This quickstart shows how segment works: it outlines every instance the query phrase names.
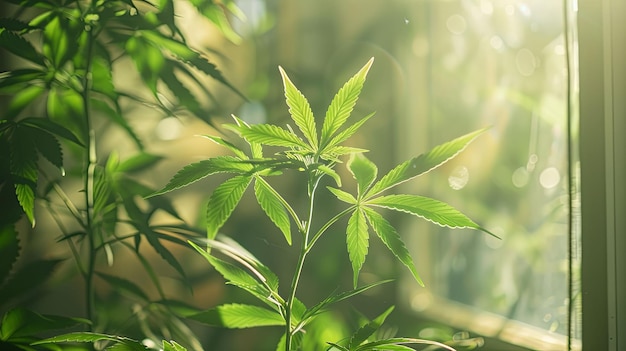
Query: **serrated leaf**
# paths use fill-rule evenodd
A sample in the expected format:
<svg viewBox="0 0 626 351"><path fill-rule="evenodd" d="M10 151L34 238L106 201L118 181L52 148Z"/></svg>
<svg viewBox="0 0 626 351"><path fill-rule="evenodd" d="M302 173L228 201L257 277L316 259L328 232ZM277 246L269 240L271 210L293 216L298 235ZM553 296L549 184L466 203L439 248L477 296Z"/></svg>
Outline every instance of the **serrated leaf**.
<svg viewBox="0 0 626 351"><path fill-rule="evenodd" d="M172 340L173 341L169 341L163 340L162 343L163 347L163 351L187 351L187 349L181 345Z"/></svg>
<svg viewBox="0 0 626 351"><path fill-rule="evenodd" d="M12 32L7 30L2 30L4 31L0 31L0 47L1 47L17 56L27 60L38 65L43 66L44 62L42 57L36 50L31 43L26 40L22 37L17 35Z"/></svg>
<svg viewBox="0 0 626 351"><path fill-rule="evenodd" d="M367 191L376 178L378 170L375 164L368 159L362 154L352 154L347 164L347 166L354 178L357 182L357 189L359 197Z"/></svg>
<svg viewBox="0 0 626 351"><path fill-rule="evenodd" d="M232 178L219 185L213 192L208 201L206 218L207 228L207 237L212 240L217 235L217 231L221 228L237 205L251 181L252 176L246 175L240 175Z"/></svg>
<svg viewBox="0 0 626 351"><path fill-rule="evenodd" d="M325 116L321 134L321 144L323 148L333 136L344 124L350 115L355 105L363 86L365 79L370 68L375 58L371 58L349 81L345 83L341 89L337 93L331 102Z"/></svg>
<svg viewBox="0 0 626 351"><path fill-rule="evenodd" d="M334 137L324 145L323 153L331 152L331 149L337 146L349 138L368 120L375 115L375 112L372 112L360 120L355 123L350 124L347 128L342 131L338 132Z"/></svg>
<svg viewBox="0 0 626 351"><path fill-rule="evenodd" d="M304 95L299 91L291 81L282 67L279 66L279 70L283 81L284 89L284 93L291 117L306 138L313 149L317 149L318 144L315 120L312 110L308 101Z"/></svg>
<svg viewBox="0 0 626 351"><path fill-rule="evenodd" d="M354 351L366 351L391 350L396 350L389 347L394 345L411 344L422 344L435 346L439 348L445 349L451 351L456 351L455 349L449 346L442 343L425 339L421 339L401 337L395 338L389 338L378 340L363 344L355 348ZM411 350L414 348L409 348L406 350Z"/></svg>
<svg viewBox="0 0 626 351"><path fill-rule="evenodd" d="M416 157L404 162L397 166L384 176L367 192L366 197L370 198L390 188L433 170L453 158L466 148L469 143L487 129L481 129L457 138L451 141L442 144L435 147L429 151Z"/></svg>
<svg viewBox="0 0 626 351"><path fill-rule="evenodd" d="M35 224L34 208L35 202L35 194L38 176L38 168L37 163L38 157L35 146L33 142L33 137L30 129L26 127L18 125L14 132L11 145L11 161L10 168L15 180L14 183L17 199L33 227Z"/></svg>
<svg viewBox="0 0 626 351"><path fill-rule="evenodd" d="M395 306L391 306L381 314L371 321L360 327L352 336L348 345L348 349L353 349L361 344L365 341L377 331L382 325L387 317L393 310Z"/></svg>
<svg viewBox="0 0 626 351"><path fill-rule="evenodd" d="M100 272L96 272L97 275L108 283L117 291L125 291L137 297L146 302L149 301L149 298L143 290L137 285L131 281L127 280L127 279L115 276Z"/></svg>
<svg viewBox="0 0 626 351"><path fill-rule="evenodd" d="M0 28L6 29L12 31L26 31L34 28L31 27L31 26L24 22L18 19L14 18L1 18L0 21Z"/></svg>
<svg viewBox="0 0 626 351"><path fill-rule="evenodd" d="M305 312L302 318L306 319L324 312L333 304L347 299L362 293L368 290L377 286L391 282L391 280L386 280L382 281L379 281L365 285L361 287L338 294L334 294L328 297L316 305L309 309Z"/></svg>
<svg viewBox="0 0 626 351"><path fill-rule="evenodd" d="M285 322L282 316L277 312L261 307L251 305L239 304L226 304L191 316L188 318L205 324L222 327L239 329L246 328L266 326L284 326Z"/></svg>
<svg viewBox="0 0 626 351"><path fill-rule="evenodd" d="M56 167L64 174L63 165L63 155L61 147L58 140L52 135L39 129L33 129L32 134L34 138L33 140L36 147L40 154Z"/></svg>
<svg viewBox="0 0 626 351"><path fill-rule="evenodd" d="M341 187L342 185L341 177L340 176L333 168L328 166L324 164L317 164L315 168L317 170L331 177L335 182L337 186Z"/></svg>
<svg viewBox="0 0 626 351"><path fill-rule="evenodd" d="M38 345L54 343L68 343L72 342L87 343L92 343L104 340L125 344L128 348L125 350L147 350L147 348L137 341L132 339L120 336L89 332L73 332L55 336L32 343L32 345Z"/></svg>
<svg viewBox="0 0 626 351"><path fill-rule="evenodd" d="M61 125L50 120L51 119L30 117L20 120L20 124L38 128L44 131L55 135L70 141L80 146L84 146L76 136L69 130Z"/></svg>
<svg viewBox="0 0 626 351"><path fill-rule="evenodd" d="M56 267L63 260L58 259L54 260L38 260L22 266L9 277L5 284L0 287L0 301L8 301L13 298L21 296L26 291L31 291L47 279L49 279Z"/></svg>
<svg viewBox="0 0 626 351"><path fill-rule="evenodd" d="M411 256L409 252L396 229L382 216L370 208L363 207L363 209L370 225L378 236L388 248L410 271L418 283L422 286L424 286L423 282L418 274Z"/></svg>
<svg viewBox="0 0 626 351"><path fill-rule="evenodd" d="M369 239L369 232L365 217L361 209L357 208L348 220L347 231L347 248L350 260L353 270L353 284L356 288L358 281L358 275L368 253Z"/></svg>
<svg viewBox="0 0 626 351"><path fill-rule="evenodd" d="M248 158L244 151L240 149L240 148L229 142L220 137L208 135L201 135L204 137L216 143L217 144L225 147L235 154L235 156L241 159L246 159Z"/></svg>
<svg viewBox="0 0 626 351"><path fill-rule="evenodd" d="M55 330L62 329L82 324L89 324L90 322L86 320L77 318L71 318L53 315L44 315L22 308L17 308L9 310L5 313L0 324L0 340L9 341L26 337L31 337L43 332L47 332Z"/></svg>
<svg viewBox="0 0 626 351"><path fill-rule="evenodd" d="M194 246L224 278L228 284L231 284L251 294L261 301L273 308L277 308L277 303L269 299L270 295L270 291L258 280L252 275L247 272L243 269L232 264L212 256L205 251L198 247Z"/></svg>
<svg viewBox="0 0 626 351"><path fill-rule="evenodd" d="M19 255L20 250L17 232L12 224L8 224L0 227L0 287L4 281L8 277L11 270Z"/></svg>
<svg viewBox="0 0 626 351"><path fill-rule="evenodd" d="M382 196L368 201L367 204L375 206L382 207L415 215L439 225L452 228L470 228L483 231L497 237L493 234L479 226L468 217L450 205L441 201L426 197L414 195L403 195L394 195Z"/></svg>
<svg viewBox="0 0 626 351"><path fill-rule="evenodd" d="M239 159L231 156L223 156L197 162L186 166L175 174L173 178L168 183L164 188L150 195L149 197L160 195L183 187L200 180L210 175L218 173L245 173L252 170L252 166L250 165L241 163Z"/></svg>
<svg viewBox="0 0 626 351"><path fill-rule="evenodd" d="M307 144L303 140L293 133L278 126L266 124L259 124L239 129L241 135L250 142L274 146L293 147L309 149Z"/></svg>
<svg viewBox="0 0 626 351"><path fill-rule="evenodd" d="M355 204L357 203L357 199L352 195L342 190L327 186L327 189L341 201L345 202L349 204Z"/></svg>
<svg viewBox="0 0 626 351"><path fill-rule="evenodd" d="M281 231L290 246L292 242L290 220L284 205L276 192L266 181L259 177L255 177L255 181L254 188L257 201L268 217Z"/></svg>

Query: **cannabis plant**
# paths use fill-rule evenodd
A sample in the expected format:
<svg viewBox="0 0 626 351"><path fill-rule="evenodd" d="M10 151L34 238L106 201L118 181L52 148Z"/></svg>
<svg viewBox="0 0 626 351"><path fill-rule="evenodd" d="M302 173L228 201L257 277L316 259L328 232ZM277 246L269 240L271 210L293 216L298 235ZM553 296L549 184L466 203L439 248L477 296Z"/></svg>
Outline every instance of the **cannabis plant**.
<svg viewBox="0 0 626 351"><path fill-rule="evenodd" d="M370 114L354 121L350 117L373 62L372 58L338 91L329 106L320 129L305 97L291 81L284 70L280 68L286 101L294 127L269 124L250 124L233 115L234 123L223 125L226 130L234 132L243 142L232 142L218 136L206 135L208 139L228 149L231 154L207 159L188 165L178 172L163 189L153 194L151 198L185 186L211 175L230 174L229 178L214 189L208 199L206 215L206 239L189 242L223 276L227 283L244 290L257 299L260 304L232 303L222 305L188 317L206 324L229 328L245 328L269 326L280 326L285 330L276 350L297 350L307 341L306 330L315 318L329 310L331 306L383 283L359 285L359 274L368 253L370 234L375 234L398 260L407 268L418 283L423 285L410 254L399 233L384 215L386 210L398 211L425 219L441 226L478 229L493 235L450 205L428 197L406 194L390 194L389 190L432 170L454 157L484 130L476 131L435 147L430 151L403 162L380 177L376 164L365 156L367 150L344 145L374 114ZM298 242L294 249L299 255L290 283L282 289L277 275L248 251L232 239L219 233L249 187L253 188L257 202L289 246ZM298 287L304 276L303 268L308 256L315 254L316 242L331 230L345 232L347 252L353 271L352 290L333 293L312 306L306 306L298 297ZM343 340L328 340L328 350L411 350L406 344L429 343L445 346L430 341L401 337L376 338L375 333L393 308L389 308L382 314L360 328L350 338ZM296 172L303 177L309 205L300 213L272 184L286 172ZM339 201L345 204L345 208L330 218L322 220L317 218L320 205L317 194L327 190ZM355 192L343 190L344 181L336 168L344 164L356 183ZM348 225L343 229L336 228L345 217ZM324 185L324 179L331 179L331 185Z"/></svg>
<svg viewBox="0 0 626 351"><path fill-rule="evenodd" d="M136 175L151 169L162 158L147 151L128 111L145 106L156 116L192 115L211 123L208 105L203 105L191 91L199 91L206 97L212 96L199 77L209 77L235 90L205 54L189 46L176 22L175 1L79 0L11 0L3 3L0 21L0 48L6 68L0 74L0 92L3 96L0 120L0 310L4 313L0 327L0 346L28 348L41 332L74 326L93 331L121 328L121 323L110 327L111 319L130 320L134 328L144 330L145 337L155 338L153 326L141 325L140 312L158 318L157 328L173 335L185 335L186 341L197 342L167 304L169 299L150 261L140 249L149 245L184 279L184 269L166 243L180 244L190 249L185 241L196 233L185 225L165 226L156 224L153 217L160 212L177 218L177 213L166 198L142 199L154 191ZM65 248L84 284L84 319L44 315L23 309L27 302L64 259L48 256L20 259L22 247L35 246L51 235ZM123 277L106 272L106 264L123 251L133 254L158 294L158 299L150 298L146 288ZM216 24L228 38L238 40L225 18L227 9L237 12L231 0L216 2L191 0L190 4L202 15ZM132 297L122 306L134 305L134 317L129 307L121 313L107 313L108 308L119 308L122 304L106 305L104 294L97 290L96 283ZM42 210L59 226L28 238L22 217L34 228ZM130 144L135 153L121 160L118 150L109 151L101 144L111 138L117 138L116 144ZM137 75L141 84L129 84L128 78Z"/></svg>

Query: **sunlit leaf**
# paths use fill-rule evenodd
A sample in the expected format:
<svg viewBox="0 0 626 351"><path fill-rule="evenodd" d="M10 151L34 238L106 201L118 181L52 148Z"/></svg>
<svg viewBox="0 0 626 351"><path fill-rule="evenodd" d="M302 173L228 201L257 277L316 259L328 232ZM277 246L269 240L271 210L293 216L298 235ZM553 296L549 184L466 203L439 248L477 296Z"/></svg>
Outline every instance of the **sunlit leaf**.
<svg viewBox="0 0 626 351"><path fill-rule="evenodd" d="M140 36L133 36L128 39L125 46L126 51L134 62L141 76L143 81L156 97L157 94L157 82L165 63L165 59L161 51L151 43Z"/></svg>
<svg viewBox="0 0 626 351"><path fill-rule="evenodd" d="M365 79L370 68L375 58L371 58L349 81L345 83L343 87L336 94L328 108L324 121L321 134L321 144L322 148L326 146L328 142L333 136L343 125L350 115L355 105L363 86Z"/></svg>
<svg viewBox="0 0 626 351"><path fill-rule="evenodd" d="M75 41L71 39L70 25L69 20L59 15L52 18L45 26L43 32L44 36L43 51L46 57L53 63L54 67L60 68L68 59L74 55L78 48Z"/></svg>
<svg viewBox="0 0 626 351"><path fill-rule="evenodd" d="M208 201L206 218L207 226L207 237L210 239L216 238L217 232L226 221L240 200L251 181L252 177L247 175L240 175L232 178L219 185L213 192Z"/></svg>
<svg viewBox="0 0 626 351"><path fill-rule="evenodd" d="M368 252L369 242L369 234L366 220L362 210L357 208L348 220L347 231L347 246L349 257L353 270L353 286L357 286L359 272L364 262Z"/></svg>
<svg viewBox="0 0 626 351"><path fill-rule="evenodd" d="M349 138L368 120L375 115L375 112L372 112L358 121L350 124L347 128L339 132L326 143L324 147L324 153L331 152L330 150L343 142Z"/></svg>
<svg viewBox="0 0 626 351"><path fill-rule="evenodd" d="M53 315L44 315L36 313L32 311L21 308L16 308L10 310L5 313L0 324L0 339L5 341L18 340L25 337L32 337L40 333L76 326L82 324L89 324L90 322L86 320L77 318L71 318Z"/></svg>
<svg viewBox="0 0 626 351"><path fill-rule="evenodd" d="M222 327L239 329L246 328L266 326L283 326L285 322L282 316L277 312L261 307L251 305L239 304L226 304L191 316L188 318L205 324Z"/></svg>
<svg viewBox="0 0 626 351"><path fill-rule="evenodd" d="M486 129L481 129L450 141L435 147L429 151L416 157L404 162L393 169L372 186L365 197L372 197L388 189L432 170L445 163L457 155L473 140Z"/></svg>
<svg viewBox="0 0 626 351"><path fill-rule="evenodd" d="M259 124L244 128L240 128L241 135L248 141L273 146L294 147L309 148L303 140L293 133L278 126L266 124Z"/></svg>
<svg viewBox="0 0 626 351"><path fill-rule="evenodd" d="M225 147L235 154L238 158L242 159L246 159L248 158L244 151L240 149L240 148L218 136L206 135L202 136L216 143L217 144Z"/></svg>
<svg viewBox="0 0 626 351"><path fill-rule="evenodd" d="M200 180L212 174L219 173L244 173L253 169L251 165L241 163L239 159L231 156L223 156L197 162L186 166L175 174L173 178L168 183L164 188L150 195L150 196L154 196L166 193L183 187Z"/></svg>
<svg viewBox="0 0 626 351"><path fill-rule="evenodd" d="M284 205L279 196L273 188L261 178L257 177L255 180L254 188L257 201L272 222L280 229L289 245L291 245L291 233L290 220Z"/></svg>
<svg viewBox="0 0 626 351"><path fill-rule="evenodd" d="M339 189L334 188L329 186L328 189L332 193L341 201L345 202L349 204L355 204L357 203L357 199L351 194Z"/></svg>
<svg viewBox="0 0 626 351"><path fill-rule="evenodd" d="M357 189L359 195L364 194L376 178L378 170L377 166L362 154L352 154L347 164L347 166L353 176L357 182Z"/></svg>
<svg viewBox="0 0 626 351"><path fill-rule="evenodd" d="M295 86L291 81L281 66L278 67L283 81L284 89L284 93L291 117L306 138L313 149L317 149L317 144L318 144L315 120L309 102L305 97Z"/></svg>
<svg viewBox="0 0 626 351"><path fill-rule="evenodd" d="M84 112L82 96L74 90L53 86L48 94L47 105L47 113L49 118L56 123L64 126L72 132L72 134L76 135L81 142L87 139L86 134L86 126L84 120Z"/></svg>
<svg viewBox="0 0 626 351"><path fill-rule="evenodd" d="M69 343L73 342L86 343L92 343L104 340L126 344L127 346L126 350L147 350L147 348L137 341L121 336L89 332L73 332L52 337L34 342L33 345L38 345L54 343Z"/></svg>
<svg viewBox="0 0 626 351"><path fill-rule="evenodd" d="M394 307L391 306L381 314L371 321L362 326L354 333L350 339L348 346L350 349L354 349L357 346L361 344L365 341L377 331L379 330L382 325L389 314L393 311Z"/></svg>
<svg viewBox="0 0 626 351"><path fill-rule="evenodd" d="M393 254L409 269L416 280L420 285L424 286L423 282L418 274L411 256L409 252L396 229L382 216L370 208L363 207L363 209L370 225L378 236Z"/></svg>
<svg viewBox="0 0 626 351"><path fill-rule="evenodd" d="M382 196L368 201L367 204L375 206L382 207L415 215L442 226L453 228L469 228L481 230L494 236L494 234L479 226L468 217L453 207L446 203L431 198L414 195L403 195L392 195Z"/></svg>
<svg viewBox="0 0 626 351"><path fill-rule="evenodd" d="M431 345L443 349L451 351L456 351L455 349L449 346L442 343L425 339L421 339L401 337L395 338L388 338L374 341L363 344L352 350L357 351L367 351L390 350L398 350L397 348L393 348L394 345L401 345L405 344L409 345L414 344L418 344ZM412 348L405 348L404 350L415 350Z"/></svg>
<svg viewBox="0 0 626 351"><path fill-rule="evenodd" d="M181 345L172 340L173 341L168 341L164 340L162 341L163 351L187 351L187 349Z"/></svg>
<svg viewBox="0 0 626 351"><path fill-rule="evenodd" d="M317 164L315 168L316 170L321 172L331 177L335 182L337 186L341 187L342 185L341 177L340 176L333 168L328 166L324 164Z"/></svg>

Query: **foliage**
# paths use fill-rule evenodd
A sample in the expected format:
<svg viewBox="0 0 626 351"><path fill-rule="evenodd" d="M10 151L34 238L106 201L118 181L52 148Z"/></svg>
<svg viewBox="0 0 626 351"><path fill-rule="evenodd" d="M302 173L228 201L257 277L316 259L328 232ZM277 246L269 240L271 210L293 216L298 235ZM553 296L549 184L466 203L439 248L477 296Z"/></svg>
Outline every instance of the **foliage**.
<svg viewBox="0 0 626 351"><path fill-rule="evenodd" d="M446 203L419 195L387 194L388 190L428 172L456 156L482 131L467 134L400 164L379 178L377 166L364 155L366 150L345 144L374 114L350 120L373 60L362 67L335 95L319 127L307 100L280 67L289 114L297 129L269 124L250 125L234 115L234 123L223 126L243 139L236 143L212 134L205 137L229 150L233 155L213 157L184 167L159 191L141 181L141 173L152 171L162 158L148 152L125 106L148 106L162 116L192 115L212 125L211 116L192 91L212 96L197 75L204 74L241 96L204 53L190 47L176 23L175 1L161 0L155 4L146 1L10 0L14 16L0 19L0 47L17 61L17 67L0 73L0 93L8 97L0 122L0 165L0 190L3 213L0 224L0 308L3 314L0 330L0 347L27 350L69 348L123 350L146 350L146 343L124 336L118 325L111 326L99 312L110 307L96 289L96 281L109 287L144 314L154 319L153 323L134 315L128 318L142 334L164 350L201 349L200 343L183 319L229 328L276 326L284 329L283 338L277 341L277 350L296 350L309 341L305 330L316 328L316 322L337 304L387 282L359 285L359 275L368 253L371 231L410 272L422 284L411 257L397 230L385 216L387 210L412 214L442 226L486 230ZM21 260L26 242L18 229L23 216L33 228L42 208L58 226L58 245L65 245L84 286L85 319L36 313L22 307L21 302L38 291L51 273L67 259L56 256ZM188 243L205 258L226 281L255 297L260 304L228 303L202 312L168 297L152 262L141 251L149 245L184 281L187 277L183 265L172 250L172 244L189 249ZM261 209L299 256L290 284L281 291L278 275L235 241L219 233L250 186ZM346 245L353 272L352 289L334 293L309 307L297 297L305 262L320 238L342 220L346 220ZM206 238L197 230L184 224L164 225L154 219L163 213L180 223L180 217L169 199L159 196L215 174L230 175L209 195L206 216ZM371 320L364 321L349 338L327 341L327 350L408 350L410 344L428 344L450 350L450 346L433 341L378 334L393 306ZM233 1L188 1L235 43L240 39L228 25L225 11L241 16ZM132 253L156 290L156 298L147 287L105 269L122 249ZM298 172L306 182L307 207L302 211L273 186L274 179L289 171ZM136 154L121 159L116 150L103 155L100 141L107 137L100 125L115 125L135 147ZM317 214L320 191L327 191L347 206L326 221ZM130 62L144 86L126 91L114 78L116 72L127 69L123 62ZM339 166L346 160L347 170L357 184L354 192L346 191ZM81 184L78 198L68 190L69 179ZM66 328L72 331L48 338ZM268 150L282 150L270 155Z"/></svg>
<svg viewBox="0 0 626 351"><path fill-rule="evenodd" d="M2 210L0 229L0 309L4 312L0 333L1 344L28 349L38 336L55 329L74 328L102 331L108 329L105 301L95 287L95 280L128 297L126 304L133 304L157 320L156 325L134 325L145 330L155 329L176 336L194 346L199 343L173 310L151 261L142 253L145 246L150 246L185 280L185 271L172 250L172 244L188 248L185 241L198 233L185 225L167 226L155 223L154 218L160 213L179 218L172 205L166 198L155 198L145 201L142 197L156 191L141 181L141 174L154 168L161 158L148 152L127 111L138 106L150 106L155 115L168 116L191 115L212 124L208 110L191 91L198 91L206 97L212 97L199 76L209 77L241 96L205 54L191 47L176 24L176 2L170 0L150 1L28 0L12 0L2 5L5 18L0 18L0 47L6 60L14 68L0 72L0 94L7 96L0 121L0 198ZM19 307L21 302L32 297L51 274L66 259L50 257L20 258L30 241L20 241L20 219L24 216L33 228L37 224L38 211L43 209L58 225L58 245L65 246L84 282L86 320L38 314ZM119 251L132 252L157 290L157 299L146 292L147 288L120 276L105 273L105 262L111 263ZM225 11L241 14L232 1L189 1L199 13L217 25L225 36L236 42L240 39L229 26ZM121 160L116 151L102 155L100 141L112 137L104 126L115 126L126 138L135 149L135 154ZM132 78L132 66L143 84L124 88L129 79L114 79L121 74ZM72 193L71 182L82 184L78 198ZM38 233L32 240L44 242L45 233ZM117 339L108 341L127 344Z"/></svg>
<svg viewBox="0 0 626 351"><path fill-rule="evenodd" d="M412 214L442 226L478 229L493 235L450 205L427 197L406 194L384 195L386 191L434 169L460 153L482 130L465 135L436 147L425 153L400 164L381 177L375 164L363 155L366 150L343 145L373 114L366 116L352 124L348 122L372 63L373 58L336 93L319 130L308 102L281 68L286 100L292 120L300 132L270 124L250 125L233 115L235 123L224 127L236 133L247 144L245 148L217 137L208 138L229 149L233 155L212 158L189 165L177 173L163 189L153 194L155 196L183 187L213 174L226 173L232 176L216 187L209 198L206 215L207 239L189 242L224 278L228 283L246 291L262 304L228 303L189 317L209 325L231 328L244 328L268 326L283 326L284 332L276 350L297 350L307 340L305 330L315 318L336 303L366 291L384 282L358 286L359 273L368 253L370 229L376 234L396 258L408 268L418 282L422 284L409 252L396 229L380 212L385 209ZM299 257L287 294L281 294L277 275L235 241L217 233L233 213L246 190L251 185L261 208L282 234L288 244L292 246L292 232L297 235ZM307 306L296 297L306 259L321 236L342 218L347 218L346 241L348 254L353 270L353 290L333 294L313 306ZM373 336L392 309L388 310L378 317L359 328L350 339L330 342L327 350L376 350L381 348L399 350L412 349L404 344L429 343L450 349L444 345L419 339L391 337L379 339ZM271 179L293 169L305 177L308 205L302 217L293 205L271 185ZM317 193L322 189L321 180L330 177L336 185L325 188L348 206L317 228L312 225L316 222ZM350 156L345 166L356 182L356 195L339 188L344 184L336 167L344 156ZM265 151L269 147L277 147L281 150L269 156Z"/></svg>

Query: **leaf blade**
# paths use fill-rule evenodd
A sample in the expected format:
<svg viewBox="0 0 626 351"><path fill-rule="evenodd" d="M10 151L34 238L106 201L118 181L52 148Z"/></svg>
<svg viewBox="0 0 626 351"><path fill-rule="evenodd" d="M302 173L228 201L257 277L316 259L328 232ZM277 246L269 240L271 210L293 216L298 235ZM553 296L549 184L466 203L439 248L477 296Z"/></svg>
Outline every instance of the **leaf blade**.
<svg viewBox="0 0 626 351"><path fill-rule="evenodd" d="M207 221L207 238L212 239L217 235L217 232L227 220L240 200L252 179L252 176L246 175L240 175L229 179L216 188L210 197L207 206L206 223Z"/></svg>

